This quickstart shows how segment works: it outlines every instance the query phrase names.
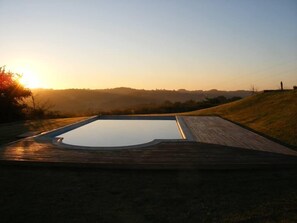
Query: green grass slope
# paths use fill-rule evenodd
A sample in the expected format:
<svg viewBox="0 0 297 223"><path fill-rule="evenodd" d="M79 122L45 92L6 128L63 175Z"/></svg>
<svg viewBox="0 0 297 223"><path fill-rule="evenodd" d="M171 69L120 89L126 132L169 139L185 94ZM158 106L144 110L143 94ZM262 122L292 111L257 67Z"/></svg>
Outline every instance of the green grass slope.
<svg viewBox="0 0 297 223"><path fill-rule="evenodd" d="M276 92L262 93L248 97L238 101L207 109L185 113L182 115L219 115L232 121L236 122L272 137L297 147L297 91L285 91L283 92Z"/></svg>

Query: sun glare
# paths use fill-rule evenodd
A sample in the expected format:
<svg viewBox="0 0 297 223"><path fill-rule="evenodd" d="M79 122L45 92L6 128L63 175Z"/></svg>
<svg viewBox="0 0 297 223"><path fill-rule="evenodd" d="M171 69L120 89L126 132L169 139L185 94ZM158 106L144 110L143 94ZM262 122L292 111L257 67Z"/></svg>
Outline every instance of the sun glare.
<svg viewBox="0 0 297 223"><path fill-rule="evenodd" d="M41 84L39 80L36 75L27 69L20 69L20 72L17 72L21 75L22 75L19 81L21 81L19 82L25 86L25 87L30 88L37 88L41 87Z"/></svg>

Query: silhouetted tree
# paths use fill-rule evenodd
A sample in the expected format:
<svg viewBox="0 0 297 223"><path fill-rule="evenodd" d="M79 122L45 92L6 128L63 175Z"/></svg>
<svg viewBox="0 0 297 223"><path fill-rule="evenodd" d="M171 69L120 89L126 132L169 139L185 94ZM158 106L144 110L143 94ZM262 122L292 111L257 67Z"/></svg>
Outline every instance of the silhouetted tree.
<svg viewBox="0 0 297 223"><path fill-rule="evenodd" d="M256 94L258 91L257 87L254 86L256 85L251 85L251 89L250 87L251 93L252 95Z"/></svg>
<svg viewBox="0 0 297 223"><path fill-rule="evenodd" d="M5 122L12 121L20 119L24 117L24 110L27 106L23 100L31 95L31 91L23 86L19 81L21 75L13 73L9 71L5 71L5 67L0 67L0 122Z"/></svg>

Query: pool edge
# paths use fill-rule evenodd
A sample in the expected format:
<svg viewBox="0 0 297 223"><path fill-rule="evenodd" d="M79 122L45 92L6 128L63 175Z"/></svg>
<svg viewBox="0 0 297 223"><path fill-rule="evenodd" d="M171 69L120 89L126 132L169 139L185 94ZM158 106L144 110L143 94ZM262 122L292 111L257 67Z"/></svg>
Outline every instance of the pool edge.
<svg viewBox="0 0 297 223"><path fill-rule="evenodd" d="M49 143L60 149L86 150L94 151L98 150L99 151L114 150L133 149L149 147L155 145L166 142L171 143L189 142L194 141L192 134L183 119L179 116L129 116L123 115L101 116L93 116L87 119L56 129L34 136L34 139L38 142L45 143ZM63 138L58 136L67 132L75 129L100 119L107 120L175 120L176 122L177 128L180 134L182 139L154 139L151 141L139 144L123 146L113 146L109 147L105 146L84 146L68 144L63 142Z"/></svg>

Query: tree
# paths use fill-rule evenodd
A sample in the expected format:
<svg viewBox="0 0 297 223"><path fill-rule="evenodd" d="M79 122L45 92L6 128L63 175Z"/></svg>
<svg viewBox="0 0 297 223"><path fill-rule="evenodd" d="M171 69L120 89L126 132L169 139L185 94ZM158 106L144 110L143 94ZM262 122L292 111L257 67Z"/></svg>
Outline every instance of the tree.
<svg viewBox="0 0 297 223"><path fill-rule="evenodd" d="M251 85L250 89L251 91L251 93L252 95L257 94L258 90L258 89L255 85Z"/></svg>
<svg viewBox="0 0 297 223"><path fill-rule="evenodd" d="M0 122L4 122L13 121L20 119L24 117L24 110L27 106L23 100L28 97L32 94L30 89L25 88L19 81L21 75L14 73L5 70L5 66L0 67Z"/></svg>

